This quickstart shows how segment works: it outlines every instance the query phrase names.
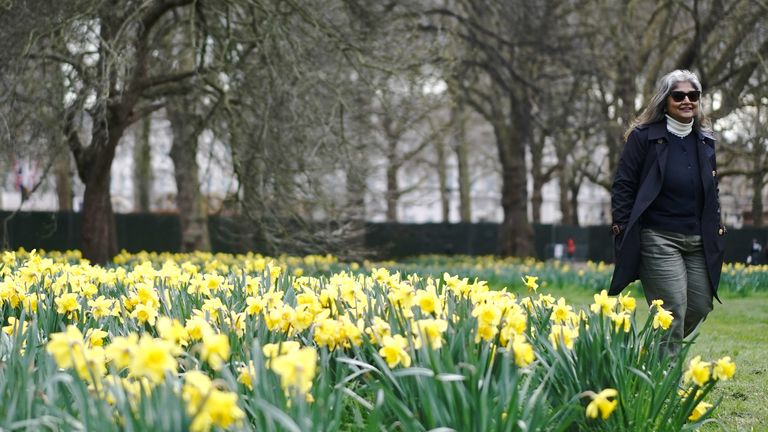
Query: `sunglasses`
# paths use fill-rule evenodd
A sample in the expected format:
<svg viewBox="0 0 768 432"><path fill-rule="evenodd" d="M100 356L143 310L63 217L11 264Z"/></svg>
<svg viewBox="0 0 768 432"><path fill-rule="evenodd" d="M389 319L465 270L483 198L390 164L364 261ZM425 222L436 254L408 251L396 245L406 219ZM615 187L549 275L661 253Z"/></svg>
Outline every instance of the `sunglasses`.
<svg viewBox="0 0 768 432"><path fill-rule="evenodd" d="M690 102L696 102L699 100L701 92L697 90L688 92L678 91L672 91L670 94L671 98L676 102L683 102L686 96Z"/></svg>

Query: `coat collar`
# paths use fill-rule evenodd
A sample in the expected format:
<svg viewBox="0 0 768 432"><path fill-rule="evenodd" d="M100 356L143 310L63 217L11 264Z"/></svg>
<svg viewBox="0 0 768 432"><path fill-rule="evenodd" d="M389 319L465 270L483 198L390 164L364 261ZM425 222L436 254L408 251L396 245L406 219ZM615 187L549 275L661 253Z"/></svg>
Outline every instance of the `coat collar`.
<svg viewBox="0 0 768 432"><path fill-rule="evenodd" d="M666 119L649 124L648 135L648 140L657 142L663 139L665 142L667 139Z"/></svg>
<svg viewBox="0 0 768 432"><path fill-rule="evenodd" d="M648 141L658 142L659 139L667 141L667 136L666 119L648 124ZM710 131L704 131L700 129L693 129L698 141L703 141L707 140L711 141L715 141L715 135Z"/></svg>

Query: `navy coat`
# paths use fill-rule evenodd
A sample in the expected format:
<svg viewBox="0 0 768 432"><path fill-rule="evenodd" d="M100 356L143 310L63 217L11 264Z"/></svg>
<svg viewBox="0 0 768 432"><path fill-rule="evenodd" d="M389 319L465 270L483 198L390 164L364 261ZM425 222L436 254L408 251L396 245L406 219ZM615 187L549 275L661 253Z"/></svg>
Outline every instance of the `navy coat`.
<svg viewBox="0 0 768 432"><path fill-rule="evenodd" d="M668 154L666 119L658 122L636 127L630 134L624 147L614 179L612 190L612 212L614 235L615 267L610 287L609 294L614 295L619 293L630 283L639 278L640 248L640 226L639 221L643 213L661 192ZM727 232L721 223L714 136L706 132L694 131L697 135L700 172L704 192L703 209L701 222L702 238L708 274L713 294L718 300L717 293L723 261L723 235Z"/></svg>

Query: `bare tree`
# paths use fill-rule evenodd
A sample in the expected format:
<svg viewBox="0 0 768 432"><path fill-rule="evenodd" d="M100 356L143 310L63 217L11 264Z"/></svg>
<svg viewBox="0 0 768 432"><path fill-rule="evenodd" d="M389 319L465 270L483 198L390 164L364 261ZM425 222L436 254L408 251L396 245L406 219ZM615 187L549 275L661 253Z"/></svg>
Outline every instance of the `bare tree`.
<svg viewBox="0 0 768 432"><path fill-rule="evenodd" d="M43 6L40 2L30 0L25 2L11 2L0 7L0 119L0 160L7 173L16 169L16 182L20 190L21 200L17 211L49 180L48 175L55 175L55 184L61 210L70 210L72 205L72 187L69 172L69 157L64 153L66 145L61 136L64 113L61 103L67 91L62 70L52 64L43 64L38 67L31 67L35 60L24 56L37 37L45 38L36 34L29 29L60 29L60 22L71 17L71 10L61 5L52 5L42 13L37 9ZM32 178L23 172L24 179L18 178L21 164L35 167ZM4 222L13 218L15 211Z"/></svg>
<svg viewBox="0 0 768 432"><path fill-rule="evenodd" d="M462 100L484 117L493 126L499 158L502 166L502 205L504 216L500 231L498 249L501 254L524 256L533 255L533 232L527 216L528 203L526 150L534 146L536 101L537 95L553 72L549 65L565 50L550 42L559 40L557 33L571 10L565 4L558 2L531 3L522 1L496 2L473 2L457 0L427 9L423 14L431 20L421 27L438 35L450 34L457 42L452 57L452 88L460 89Z"/></svg>
<svg viewBox="0 0 768 432"><path fill-rule="evenodd" d="M472 206L470 190L471 186L471 176L469 160L469 150L470 144L467 138L467 118L463 104L459 99L451 109L451 123L454 129L450 139L453 143L452 147L455 153L457 161L459 200L459 213L461 222L468 223L472 222Z"/></svg>
<svg viewBox="0 0 768 432"><path fill-rule="evenodd" d="M215 115L214 134L229 143L240 190L240 207L250 226L249 233L255 246L268 252L309 253L343 249L348 226L346 206L351 203L360 204L359 199L350 200L338 191L340 182L353 179L346 156L353 152L345 146L350 144L345 89L356 85L353 76L354 69L345 65L345 47L355 50L351 40L341 33L347 15L337 2L304 4L264 2L259 9L232 8L232 18L249 24L211 35L219 42L212 55L237 59L223 73L228 77L215 85L217 103L222 107ZM359 184L347 183L346 190L353 191L359 188Z"/></svg>
<svg viewBox="0 0 768 432"><path fill-rule="evenodd" d="M167 71L154 68L155 59L168 54L156 43L158 35L173 30L174 22L168 19L168 14L178 8L189 7L194 3L188 0L160 1L84 1L72 3L65 17L57 16L57 25L51 28L39 27L26 29L28 35L40 35L31 39L20 56L26 67L33 69L50 65L65 71L66 95L55 102L65 109L63 132L76 164L78 173L85 186L83 209L82 247L84 256L97 263L107 262L117 251L117 242L110 193L110 171L116 147L130 125L163 106L159 99L169 92L178 92L188 79L199 74L204 65L196 64L192 69ZM81 133L84 126L90 137L85 141ZM24 5L18 2L19 13L24 14Z"/></svg>
<svg viewBox="0 0 768 432"><path fill-rule="evenodd" d="M386 80L378 91L378 108L373 111L376 118L375 125L381 137L381 143L386 162L386 218L389 223L398 221L397 209L401 198L419 188L430 174L412 175L417 170L411 170L410 183L407 187L401 186L399 177L401 169L423 155L426 149L434 146L443 131L434 118L438 107L434 103L440 99L423 93L425 82L422 77L416 76L410 78Z"/></svg>
<svg viewBox="0 0 768 432"><path fill-rule="evenodd" d="M166 106L165 111L170 122L173 135L170 155L174 165L174 176L176 181L177 191L176 201L181 229L181 251L210 250L210 243L208 229L207 205L200 191L199 173L197 159L199 138L205 124L204 118L195 112L196 99L178 97L171 100Z"/></svg>

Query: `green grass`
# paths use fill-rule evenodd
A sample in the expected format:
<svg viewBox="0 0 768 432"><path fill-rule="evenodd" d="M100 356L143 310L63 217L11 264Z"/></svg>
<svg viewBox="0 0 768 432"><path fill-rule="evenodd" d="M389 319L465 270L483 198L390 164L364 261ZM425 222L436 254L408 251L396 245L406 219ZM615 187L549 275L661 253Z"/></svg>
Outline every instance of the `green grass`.
<svg viewBox="0 0 768 432"><path fill-rule="evenodd" d="M718 384L708 399L712 402L722 398L721 404L717 409L714 416L720 424L713 423L703 427L703 431L768 431L768 293L762 292L753 293L746 297L738 294L724 292L721 296L723 304L715 303L715 308L700 328L700 333L691 350L690 356L701 355L703 360L712 360L728 355L738 365L735 379ZM561 289L552 289L544 287L541 291L552 295L557 298L563 296L571 305L586 306L593 302L592 293L581 288ZM646 316L642 294L635 288L632 293L638 298L638 321L642 322Z"/></svg>
<svg viewBox="0 0 768 432"><path fill-rule="evenodd" d="M711 393L714 399L722 397L722 403L714 416L723 423L723 429L711 425L703 430L712 431L722 430L731 431L768 431L768 295L760 292L745 298L731 298L726 294L721 305L717 304L707 320L701 327L701 334L691 352L694 355L702 354L702 358L717 358L729 354L737 365L737 373L734 380L722 383Z"/></svg>

